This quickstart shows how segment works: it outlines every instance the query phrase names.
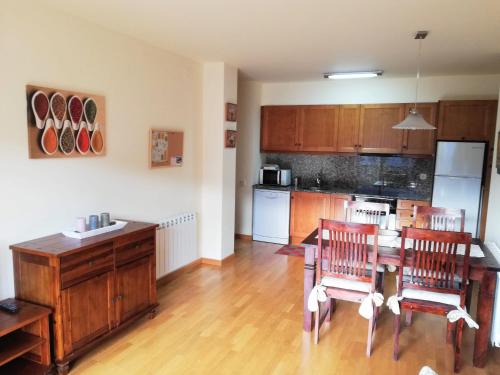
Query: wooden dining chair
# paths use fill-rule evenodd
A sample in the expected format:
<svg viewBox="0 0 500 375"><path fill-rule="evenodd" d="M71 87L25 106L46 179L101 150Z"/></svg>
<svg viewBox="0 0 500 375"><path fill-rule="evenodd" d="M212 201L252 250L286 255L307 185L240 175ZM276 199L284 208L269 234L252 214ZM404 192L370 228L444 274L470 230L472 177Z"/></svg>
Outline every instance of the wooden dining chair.
<svg viewBox="0 0 500 375"><path fill-rule="evenodd" d="M410 228L404 227L402 233L402 244L400 252L400 259L397 292L398 297L403 297L400 303L401 311L425 312L445 316L452 310L457 309L457 305L464 309L467 294L471 237L470 233ZM460 358L463 324L463 319L459 319L455 334L455 373L460 370ZM398 360L400 324L401 315L395 315L394 349L393 358ZM463 265L460 270L457 266L457 251L459 243L465 246L465 254L463 258ZM409 265L410 272L406 276L402 270L405 264ZM405 250L406 239L412 240L411 248Z"/></svg>
<svg viewBox="0 0 500 375"><path fill-rule="evenodd" d="M387 203L365 202L361 201L344 201L344 207L345 221L350 222L368 224L378 224L381 229L387 229L388 225L390 209L390 205Z"/></svg>
<svg viewBox="0 0 500 375"><path fill-rule="evenodd" d="M318 254L316 274L316 285L322 285L326 287L326 294L329 302L336 299L360 303L371 293L377 291L377 272L372 272L368 267L368 254L372 247L372 254L371 261L374 268L377 264L378 258L378 226L373 224L360 224L320 219L318 228L320 233L328 232L328 236L318 236ZM368 322L367 356L371 355L372 345L378 311L376 306L373 317ZM319 331L326 316L321 315L321 302L315 317L315 343L319 343ZM368 246L368 236L374 236L374 246Z"/></svg>
<svg viewBox="0 0 500 375"><path fill-rule="evenodd" d="M447 231L464 232L465 216L465 209L454 209L437 207L419 206L415 206L413 216L413 228ZM448 327L448 341L452 341L452 334L455 324L449 322ZM469 309L472 296L472 288L469 288L466 299L466 305ZM412 314L410 310L406 315L406 324L410 326L412 318ZM404 267L404 273L408 274L408 267Z"/></svg>
<svg viewBox="0 0 500 375"><path fill-rule="evenodd" d="M413 216L414 228L429 229L445 231L451 231L462 232L464 231L465 217L465 209L456 209L433 207L415 206Z"/></svg>
<svg viewBox="0 0 500 375"><path fill-rule="evenodd" d="M390 206L388 203L367 202L359 201L344 201L344 213L345 221L349 222L367 224L375 224L379 225L379 229L387 229L389 220ZM382 265L377 265L377 271L379 274L380 288L382 294L384 290L384 279L385 267ZM371 265L368 266L370 269Z"/></svg>

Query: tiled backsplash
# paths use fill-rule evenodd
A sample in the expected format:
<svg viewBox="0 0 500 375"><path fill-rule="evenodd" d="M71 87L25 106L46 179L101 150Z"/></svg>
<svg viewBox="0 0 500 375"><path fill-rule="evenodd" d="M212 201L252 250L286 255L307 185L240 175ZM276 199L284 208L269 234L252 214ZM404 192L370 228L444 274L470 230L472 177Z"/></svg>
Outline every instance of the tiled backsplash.
<svg viewBox="0 0 500 375"><path fill-rule="evenodd" d="M419 158L392 156L364 156L319 155L275 153L263 154L264 163L277 164L284 169L292 169L292 177L299 176L303 187L313 185L316 177L320 172L325 184L353 188L369 186L377 182L385 182L387 186L403 188L412 186L413 190L430 197L432 192L432 180L434 169L434 160L430 158ZM426 174L426 179L422 180L419 175Z"/></svg>

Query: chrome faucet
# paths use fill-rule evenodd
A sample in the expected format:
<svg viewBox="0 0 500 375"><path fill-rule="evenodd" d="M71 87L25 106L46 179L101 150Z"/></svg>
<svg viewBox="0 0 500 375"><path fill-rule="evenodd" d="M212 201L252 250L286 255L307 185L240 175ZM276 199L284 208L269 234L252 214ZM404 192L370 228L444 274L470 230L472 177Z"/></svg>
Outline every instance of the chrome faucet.
<svg viewBox="0 0 500 375"><path fill-rule="evenodd" d="M318 173L315 180L316 186L317 187L321 187L323 182L322 179L321 173Z"/></svg>

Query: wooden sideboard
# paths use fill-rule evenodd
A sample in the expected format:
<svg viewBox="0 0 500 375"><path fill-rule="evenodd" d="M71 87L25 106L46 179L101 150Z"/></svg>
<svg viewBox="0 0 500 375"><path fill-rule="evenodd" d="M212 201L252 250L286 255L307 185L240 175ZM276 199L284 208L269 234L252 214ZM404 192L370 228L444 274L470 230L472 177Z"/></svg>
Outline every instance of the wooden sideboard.
<svg viewBox="0 0 500 375"><path fill-rule="evenodd" d="M16 298L50 307L54 310L52 323L54 356L59 375L68 373L70 362L92 348L101 341L131 323L148 314L153 318L157 305L155 265L156 224L129 222L123 229L82 240L73 239L57 234L10 246L13 252L14 270Z"/></svg>

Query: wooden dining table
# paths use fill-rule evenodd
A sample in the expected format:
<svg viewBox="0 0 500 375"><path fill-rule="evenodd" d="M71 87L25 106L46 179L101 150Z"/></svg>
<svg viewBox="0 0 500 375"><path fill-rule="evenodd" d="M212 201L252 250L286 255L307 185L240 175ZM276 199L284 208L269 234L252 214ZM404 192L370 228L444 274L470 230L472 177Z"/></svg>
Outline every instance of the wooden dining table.
<svg viewBox="0 0 500 375"><path fill-rule="evenodd" d="M500 264L491 251L482 241L474 239L473 243L479 245L484 254L484 257L470 257L470 268L469 279L479 283L479 291L477 301L476 318L479 328L476 332L474 342L473 365L480 368L485 366L490 345L489 346L493 311L497 272L500 272ZM304 331L311 332L313 328L313 313L308 310L307 303L308 297L315 283L316 264L318 243L317 234L317 227L301 244L305 249L304 278L304 290L303 327ZM379 246L378 255L378 263L382 265L388 265L399 266L400 258L400 248ZM458 255L457 258L457 265L459 269L463 261L463 256ZM411 265L409 253L405 260L405 265ZM327 309L325 314L331 314ZM370 251L368 259L372 256Z"/></svg>

